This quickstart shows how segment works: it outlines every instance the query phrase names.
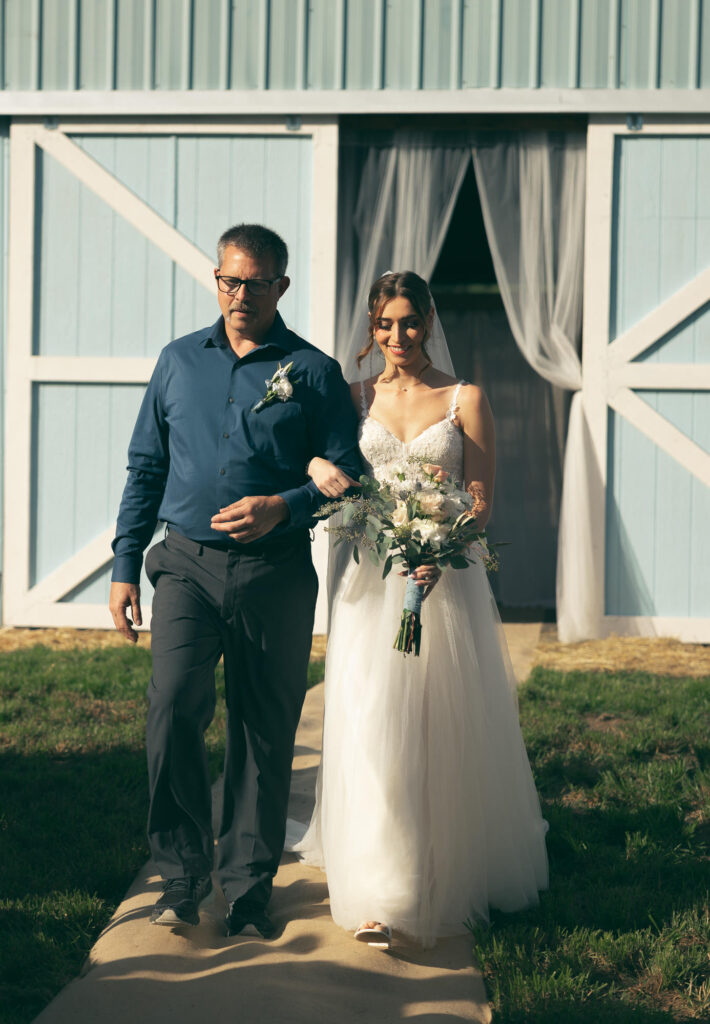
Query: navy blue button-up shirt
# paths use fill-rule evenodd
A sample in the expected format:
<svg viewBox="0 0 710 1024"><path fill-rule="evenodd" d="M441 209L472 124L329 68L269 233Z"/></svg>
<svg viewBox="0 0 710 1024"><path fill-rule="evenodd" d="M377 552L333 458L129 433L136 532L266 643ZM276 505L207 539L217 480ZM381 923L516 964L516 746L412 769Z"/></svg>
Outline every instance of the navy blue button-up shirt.
<svg viewBox="0 0 710 1024"><path fill-rule="evenodd" d="M316 455L328 458L357 480L362 468L357 445L357 417L338 363L288 329L278 313L262 344L239 359L228 344L222 317L213 325L172 342L161 351L141 407L129 447L128 478L120 505L114 549L113 581L138 583L143 555L159 519L196 542L254 550L289 531L304 530L313 524L313 513L327 500L304 473L307 462ZM211 528L211 517L222 508L244 497L256 495L280 495L288 506L289 518L264 537L246 546ZM293 396L284 402L276 400L256 413L251 410L266 392L266 380L292 360Z"/></svg>

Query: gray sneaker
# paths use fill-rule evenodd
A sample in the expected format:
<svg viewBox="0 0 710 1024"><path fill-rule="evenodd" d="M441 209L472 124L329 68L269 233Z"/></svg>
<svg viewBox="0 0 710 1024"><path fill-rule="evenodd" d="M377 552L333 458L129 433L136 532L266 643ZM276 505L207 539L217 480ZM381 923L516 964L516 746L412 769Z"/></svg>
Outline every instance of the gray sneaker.
<svg viewBox="0 0 710 1024"><path fill-rule="evenodd" d="M203 877L188 876L166 880L162 893L153 908L150 918L150 924L170 926L186 925L199 925L199 905L212 891L211 877L208 875Z"/></svg>

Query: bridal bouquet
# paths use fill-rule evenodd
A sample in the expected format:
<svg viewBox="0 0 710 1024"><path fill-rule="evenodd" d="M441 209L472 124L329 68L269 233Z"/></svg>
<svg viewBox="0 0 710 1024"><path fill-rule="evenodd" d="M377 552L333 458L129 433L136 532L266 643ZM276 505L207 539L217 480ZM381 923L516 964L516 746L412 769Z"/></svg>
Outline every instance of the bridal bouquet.
<svg viewBox="0 0 710 1024"><path fill-rule="evenodd" d="M336 544L346 541L353 543L353 558L359 563L359 549L363 548L376 566L383 562L382 579L386 577L396 563L409 570L401 623L393 648L401 652L420 654L422 590L411 576L412 569L425 565L463 569L478 558L490 572L497 567L497 560L488 548L485 535L476 525L474 499L439 467L411 457L387 467L379 479L367 476L360 476L361 491L357 496L344 498L323 506L317 514L323 519L339 511L343 514L339 523L327 528L337 537Z"/></svg>

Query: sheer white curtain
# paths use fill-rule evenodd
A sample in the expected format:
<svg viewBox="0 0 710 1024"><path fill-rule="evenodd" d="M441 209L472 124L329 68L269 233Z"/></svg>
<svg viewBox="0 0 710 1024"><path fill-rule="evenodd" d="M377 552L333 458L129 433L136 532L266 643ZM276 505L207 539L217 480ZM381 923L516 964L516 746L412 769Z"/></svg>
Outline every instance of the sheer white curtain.
<svg viewBox="0 0 710 1024"><path fill-rule="evenodd" d="M349 150L340 184L341 204L341 244L338 280L339 295L335 353L341 364L346 380L352 381L369 377L383 366L378 352L372 353L359 369L355 358L366 344L368 333L367 298L372 282L388 270L414 270L428 281L436 265L458 195L470 161L470 149L463 143L457 147L437 146L433 136L399 130L384 142L378 140L365 147L361 144ZM334 589L349 556L346 544L336 548L331 544L327 578L328 606L330 611ZM435 365L447 372L454 371L438 317L428 350Z"/></svg>
<svg viewBox="0 0 710 1024"><path fill-rule="evenodd" d="M571 406L565 455L557 560L557 617L560 640L573 641L594 635L596 618L592 597L594 592L589 500L593 467L581 394L582 378L579 350L582 311L585 174L585 141L581 135L550 133L507 133L477 143L473 149L473 161L488 240L505 309L515 341L529 364L550 383L576 392Z"/></svg>
<svg viewBox="0 0 710 1024"><path fill-rule="evenodd" d="M344 190L356 204L351 223L345 225L345 246L339 276L340 295L336 352L348 381L359 378L355 358L367 341L367 297L371 283L388 270L413 270L428 281L436 265L460 188L470 161L470 149L466 146L437 146L435 137L400 130L384 145L372 144L361 168L357 168L358 184L344 182Z"/></svg>

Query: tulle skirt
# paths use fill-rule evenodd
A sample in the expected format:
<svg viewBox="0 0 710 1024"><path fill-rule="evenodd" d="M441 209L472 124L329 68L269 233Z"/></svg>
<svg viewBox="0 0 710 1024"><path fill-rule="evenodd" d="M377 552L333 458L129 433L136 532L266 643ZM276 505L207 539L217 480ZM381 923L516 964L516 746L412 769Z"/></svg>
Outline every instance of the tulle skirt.
<svg viewBox="0 0 710 1024"><path fill-rule="evenodd" d="M547 888L546 830L518 722L516 686L497 609L482 565L446 571L422 608L423 637L420 657L406 656L392 649L402 610L405 580L394 573L382 582L380 569L364 559L359 566L351 561L340 580L334 599L326 661L323 751L313 817L304 838L294 848L303 859L326 869L333 920L350 931L369 919L382 921L429 946L439 936L464 932L466 921L487 920L489 906L512 912L538 902L538 890Z"/></svg>

